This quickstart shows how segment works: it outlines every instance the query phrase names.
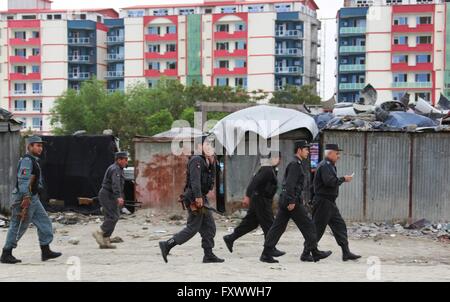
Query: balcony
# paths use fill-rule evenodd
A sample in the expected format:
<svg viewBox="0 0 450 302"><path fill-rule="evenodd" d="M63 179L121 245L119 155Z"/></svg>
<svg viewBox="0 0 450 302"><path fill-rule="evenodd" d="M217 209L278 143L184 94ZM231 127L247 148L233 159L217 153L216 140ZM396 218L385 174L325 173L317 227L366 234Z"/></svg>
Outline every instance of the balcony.
<svg viewBox="0 0 450 302"><path fill-rule="evenodd" d="M124 36L107 36L107 44L111 44L122 43L124 42Z"/></svg>
<svg viewBox="0 0 450 302"><path fill-rule="evenodd" d="M339 51L340 54L342 54L349 53L347 54L356 53L365 53L366 49L365 46L340 46Z"/></svg>
<svg viewBox="0 0 450 302"><path fill-rule="evenodd" d="M13 90L12 92L11 90L11 95L15 96L14 95L22 96L27 94L27 90Z"/></svg>
<svg viewBox="0 0 450 302"><path fill-rule="evenodd" d="M37 46L41 45L41 39L39 38L19 39L21 38L13 38L9 39L9 44L12 46Z"/></svg>
<svg viewBox="0 0 450 302"><path fill-rule="evenodd" d="M339 85L339 90L357 91L359 91L363 89L366 85L367 84L361 83L342 83L340 84Z"/></svg>
<svg viewBox="0 0 450 302"><path fill-rule="evenodd" d="M228 50L215 50L214 53L214 57L247 57L248 51L245 49L236 49L232 52L231 52Z"/></svg>
<svg viewBox="0 0 450 302"><path fill-rule="evenodd" d="M247 67L238 67L233 69L225 68L214 68L214 75L246 75L247 73Z"/></svg>
<svg viewBox="0 0 450 302"><path fill-rule="evenodd" d="M33 80L40 80L41 78L41 74L40 72L38 73L31 73L27 74L19 73L10 73L10 80L14 80L12 81L18 80L22 81Z"/></svg>
<svg viewBox="0 0 450 302"><path fill-rule="evenodd" d="M30 56L26 57L22 56L10 56L9 58L9 62L12 63L25 63L23 64L32 63L40 63L41 61L41 56L39 55L35 56Z"/></svg>
<svg viewBox="0 0 450 302"><path fill-rule="evenodd" d="M234 32L214 32L214 40L220 40L239 39L246 39L247 37L248 32L246 31L236 31Z"/></svg>
<svg viewBox="0 0 450 302"><path fill-rule="evenodd" d="M124 54L107 54L107 61L123 61L124 59Z"/></svg>
<svg viewBox="0 0 450 302"><path fill-rule="evenodd" d="M276 37L279 38L288 38L301 39L303 38L303 34L302 31L298 30L277 30L276 33Z"/></svg>
<svg viewBox="0 0 450 302"><path fill-rule="evenodd" d="M431 52L434 50L433 45L434 44L418 44L415 46L410 46L407 44L396 44L392 45L392 51L395 52Z"/></svg>
<svg viewBox="0 0 450 302"><path fill-rule="evenodd" d="M74 55L70 56L69 55L68 59L70 63L91 63L91 57L88 55L78 55L72 56Z"/></svg>
<svg viewBox="0 0 450 302"><path fill-rule="evenodd" d="M174 77L178 76L178 69L167 69L163 71L157 70L151 69L153 70L145 70L144 74L146 78L147 77L162 77L160 76Z"/></svg>
<svg viewBox="0 0 450 302"><path fill-rule="evenodd" d="M364 72L365 70L365 64L348 64L344 65L340 65L339 67L339 71L342 72Z"/></svg>
<svg viewBox="0 0 450 302"><path fill-rule="evenodd" d="M78 37L76 38L68 38L68 43L69 45L86 46L90 46L92 45L92 41L90 37Z"/></svg>
<svg viewBox="0 0 450 302"><path fill-rule="evenodd" d="M113 78L120 78L124 77L124 71L107 71L106 78L110 79Z"/></svg>
<svg viewBox="0 0 450 302"><path fill-rule="evenodd" d="M178 57L178 53L177 51L173 51L171 52L160 53L158 52L149 52L145 53L145 58L148 59L177 59Z"/></svg>
<svg viewBox="0 0 450 302"><path fill-rule="evenodd" d="M302 56L303 54L303 53L302 49L298 48L278 48L275 50L275 54L279 56Z"/></svg>
<svg viewBox="0 0 450 302"><path fill-rule="evenodd" d="M145 36L145 40L149 42L158 41L177 41L178 39L178 33L168 33L163 35L153 34L146 34Z"/></svg>
<svg viewBox="0 0 450 302"><path fill-rule="evenodd" d="M339 32L341 36L342 35L364 35L366 32L366 27L342 27Z"/></svg>
<svg viewBox="0 0 450 302"><path fill-rule="evenodd" d="M408 25L393 25L392 28L392 32L397 33L433 33L434 31L434 25L432 24L419 24L415 27L411 27Z"/></svg>
<svg viewBox="0 0 450 302"><path fill-rule="evenodd" d="M303 73L303 69L301 67L297 66L277 66L279 67L275 67L275 73L280 74L301 74Z"/></svg>
<svg viewBox="0 0 450 302"><path fill-rule="evenodd" d="M91 73L89 72L71 72L73 73L69 73L69 80L86 80L90 78L91 77Z"/></svg>
<svg viewBox="0 0 450 302"><path fill-rule="evenodd" d="M431 89L432 87L432 83L430 82L395 82L393 83L392 84L392 88L415 89Z"/></svg>
<svg viewBox="0 0 450 302"><path fill-rule="evenodd" d="M392 63L392 68L390 68L394 71L432 71L434 66L433 67L433 63L418 63L415 65L410 65L407 63Z"/></svg>

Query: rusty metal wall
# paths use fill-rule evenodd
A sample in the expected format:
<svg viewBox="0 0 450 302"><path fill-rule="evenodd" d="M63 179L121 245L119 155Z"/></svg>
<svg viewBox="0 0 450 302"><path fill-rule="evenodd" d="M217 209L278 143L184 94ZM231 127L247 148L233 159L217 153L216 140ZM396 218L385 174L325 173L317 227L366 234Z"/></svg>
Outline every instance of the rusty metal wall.
<svg viewBox="0 0 450 302"><path fill-rule="evenodd" d="M341 159L337 165L338 173L341 175L355 173L354 181L349 184L343 184L340 189L340 193L339 197L336 201L340 209L342 215L347 219L359 221L364 219L364 192L363 194L364 186L364 133L358 133L356 132L349 136L346 132L340 131L330 131L324 133L323 140L323 145L330 143L337 143L343 150Z"/></svg>
<svg viewBox="0 0 450 302"><path fill-rule="evenodd" d="M4 212L8 212L10 207L12 190L14 189L16 178L15 176L18 162L20 157L20 142L21 138L19 132L0 132L0 201L0 211Z"/></svg>
<svg viewBox="0 0 450 302"><path fill-rule="evenodd" d="M337 167L340 175L355 173L354 183L342 185L339 197L337 201L344 218L350 220L383 221L412 220L425 218L432 221L450 221L450 187L448 183L450 176L450 133L411 133L389 132L325 131L322 135L322 144L331 143L339 143L344 149L342 158Z"/></svg>
<svg viewBox="0 0 450 302"><path fill-rule="evenodd" d="M179 196L183 191L185 185L186 175L186 168L188 160L188 156L177 156L171 153L171 142L154 142L142 140L135 142L135 155L136 199L143 203L144 207L173 208L177 208L181 206L177 201Z"/></svg>
<svg viewBox="0 0 450 302"><path fill-rule="evenodd" d="M414 135L414 148L413 161L414 165L413 172L413 188L412 209L413 219L418 219L425 218L432 221L450 221L450 182L450 134L444 133L430 133L428 134L420 134Z"/></svg>

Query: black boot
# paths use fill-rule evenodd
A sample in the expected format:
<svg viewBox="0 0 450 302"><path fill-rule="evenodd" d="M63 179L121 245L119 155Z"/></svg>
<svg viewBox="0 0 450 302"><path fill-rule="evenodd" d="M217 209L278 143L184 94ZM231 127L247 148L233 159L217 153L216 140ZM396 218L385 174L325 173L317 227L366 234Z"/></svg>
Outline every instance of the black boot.
<svg viewBox="0 0 450 302"><path fill-rule="evenodd" d="M271 253L272 257L276 257L275 258L284 256L286 253L286 252L278 250L277 248L274 248Z"/></svg>
<svg viewBox="0 0 450 302"><path fill-rule="evenodd" d="M223 263L225 260L218 257L211 251L213 250L205 250L205 254L203 259L203 263Z"/></svg>
<svg viewBox="0 0 450 302"><path fill-rule="evenodd" d="M358 259L362 257L359 255L354 254L350 252L348 245L342 247L343 255L343 261L353 260L357 260Z"/></svg>
<svg viewBox="0 0 450 302"><path fill-rule="evenodd" d="M273 248L272 250L270 249L264 248L264 249L260 258L261 263L262 262L271 263L279 263L279 261L275 259L274 258L272 254L273 252Z"/></svg>
<svg viewBox="0 0 450 302"><path fill-rule="evenodd" d="M233 254L233 248L234 240L235 240L232 235L227 235L223 237L223 239L227 247L231 254L232 252Z"/></svg>
<svg viewBox="0 0 450 302"><path fill-rule="evenodd" d="M21 263L22 261L18 259L15 258L12 254L12 249L3 249L3 251L1 257L0 262L4 264L14 264Z"/></svg>
<svg viewBox="0 0 450 302"><path fill-rule="evenodd" d="M49 245L44 245L46 246L41 246L42 256L41 258L43 262L48 260L57 258L61 256L62 254L63 253L55 252L51 251Z"/></svg>
<svg viewBox="0 0 450 302"><path fill-rule="evenodd" d="M316 248L311 251L312 257L314 262L317 262L330 256L333 253L330 251L321 251Z"/></svg>
<svg viewBox="0 0 450 302"><path fill-rule="evenodd" d="M300 260L303 262L314 262L314 260L311 254L311 251L309 249L305 248L303 251L302 256L301 254Z"/></svg>
<svg viewBox="0 0 450 302"><path fill-rule="evenodd" d="M163 241L159 242L159 244L161 251L162 256L166 264L167 263L168 263L167 257L171 249L175 246L176 246L175 240L172 238L167 241Z"/></svg>

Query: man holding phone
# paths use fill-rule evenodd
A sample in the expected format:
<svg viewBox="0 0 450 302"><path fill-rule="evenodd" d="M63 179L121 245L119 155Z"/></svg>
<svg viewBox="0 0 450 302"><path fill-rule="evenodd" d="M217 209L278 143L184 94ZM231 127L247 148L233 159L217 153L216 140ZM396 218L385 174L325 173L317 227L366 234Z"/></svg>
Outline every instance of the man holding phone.
<svg viewBox="0 0 450 302"><path fill-rule="evenodd" d="M337 172L336 164L340 158L340 152L343 151L337 144L327 144L325 149L325 158L318 166L316 174L313 181L314 189L313 212L313 221L316 227L318 242L321 239L328 224L331 229L338 244L342 249L343 253L343 261L354 260L359 259L361 256L351 253L349 249L347 230L346 224L339 211L336 202L339 192L339 187L344 183L348 183L353 180L354 174L348 176L338 177Z"/></svg>

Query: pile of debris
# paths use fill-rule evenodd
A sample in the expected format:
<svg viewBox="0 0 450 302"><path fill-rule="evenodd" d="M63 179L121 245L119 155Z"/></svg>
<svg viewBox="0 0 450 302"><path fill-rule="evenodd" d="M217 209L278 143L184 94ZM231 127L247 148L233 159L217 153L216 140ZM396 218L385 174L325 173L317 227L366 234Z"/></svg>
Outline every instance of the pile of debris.
<svg viewBox="0 0 450 302"><path fill-rule="evenodd" d="M83 224L85 225L89 223L100 223L101 221L100 217L98 216L93 216L89 215L89 216L77 213L71 212L66 212L62 213L58 213L52 214L49 216L52 222L57 223L64 225L70 225Z"/></svg>
<svg viewBox="0 0 450 302"><path fill-rule="evenodd" d="M432 223L424 218L409 225L404 223L354 223L348 226L348 232L351 237L356 239L365 238L372 238L376 241L380 240L386 237L391 237L393 238L400 235L410 237L425 237L446 243L450 243L450 223Z"/></svg>
<svg viewBox="0 0 450 302"><path fill-rule="evenodd" d="M362 102L356 103L337 103L334 97L328 101L322 102L322 107L327 112L314 116L317 125L320 130L329 129L367 131L396 131L425 132L450 131L450 102L445 96L441 94L440 100L436 108L425 100L420 98L415 102L410 102L410 96L407 92L400 100L394 100L379 102L377 92L369 83L360 93Z"/></svg>

